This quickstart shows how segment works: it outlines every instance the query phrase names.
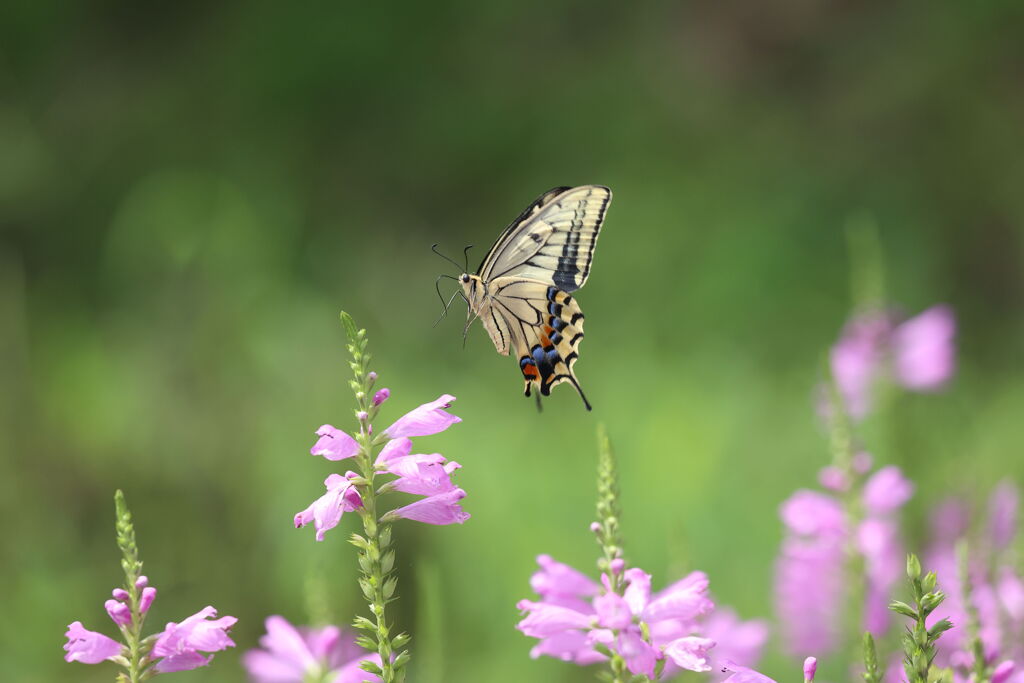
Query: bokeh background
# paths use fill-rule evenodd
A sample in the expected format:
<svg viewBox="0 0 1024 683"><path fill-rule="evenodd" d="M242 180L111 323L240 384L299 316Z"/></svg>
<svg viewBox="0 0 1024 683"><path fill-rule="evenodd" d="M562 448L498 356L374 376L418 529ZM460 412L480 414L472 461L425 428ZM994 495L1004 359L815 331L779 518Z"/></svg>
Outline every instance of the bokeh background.
<svg viewBox="0 0 1024 683"><path fill-rule="evenodd" d="M747 617L771 615L771 565L781 534L777 506L797 487L812 486L829 450L812 402L823 356L852 307L846 225L862 220L878 225L889 300L911 314L939 301L953 305L959 324L957 376L943 394L901 396L865 437L881 462L897 462L918 484L908 530L921 529L930 504L953 492L979 499L1000 477L1024 478L1022 280L1024 65L1021 3L784 2L772 3L465 2L389 3L7 2L0 11L0 352L3 364L0 487L2 514L0 658L8 681L111 680L114 667L64 664L62 631L72 619L111 633L102 602L121 576L113 534L113 491L126 490L148 573L161 592L149 621L153 628L212 604L238 618L235 649L176 681L242 681L239 654L254 644L269 613L300 623L327 614L343 622L361 608L347 521L319 545L290 519L320 493L331 464L307 455L317 425L349 423L352 407L338 311L344 308L369 332L376 369L393 393L384 420L442 393L455 393L462 424L420 444L458 461L471 521L458 528L399 527L400 626L414 631L413 681L584 681L594 674L551 659L529 661L530 642L512 628L539 552L590 569L598 551L587 528L593 517L596 422L605 421L620 459L627 554L662 586L694 567L710 572L715 597ZM588 320L578 373L596 410L587 414L569 388L559 388L540 415L524 397L514 361L498 356L478 325L461 349L462 304L441 324L434 277L456 270L428 250L435 241L459 260L463 245L476 244L471 263L527 202L552 185L606 183L615 193L588 285L578 296ZM780 679L795 676L775 641L762 668Z"/></svg>

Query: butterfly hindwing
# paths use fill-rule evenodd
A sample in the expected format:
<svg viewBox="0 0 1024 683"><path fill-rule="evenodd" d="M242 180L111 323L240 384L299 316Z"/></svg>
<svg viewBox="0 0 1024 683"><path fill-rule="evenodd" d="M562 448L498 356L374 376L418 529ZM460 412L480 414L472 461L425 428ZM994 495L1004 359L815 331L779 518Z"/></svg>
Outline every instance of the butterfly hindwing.
<svg viewBox="0 0 1024 683"><path fill-rule="evenodd" d="M591 407L585 396L573 371L573 367L578 357L578 347L583 338L583 314L577 302L570 294L539 281L520 278L499 278L490 284L493 304L511 332L517 360L525 381L525 393L528 397L534 389L544 396L550 395L551 388L562 382L570 382L580 395L587 409Z"/></svg>
<svg viewBox="0 0 1024 683"><path fill-rule="evenodd" d="M589 185L573 188L555 188L540 196L499 238L481 264L478 274L485 282L502 277L519 277L541 281L567 292L572 292L582 287L588 277L597 239L611 195L610 189L602 186Z"/></svg>

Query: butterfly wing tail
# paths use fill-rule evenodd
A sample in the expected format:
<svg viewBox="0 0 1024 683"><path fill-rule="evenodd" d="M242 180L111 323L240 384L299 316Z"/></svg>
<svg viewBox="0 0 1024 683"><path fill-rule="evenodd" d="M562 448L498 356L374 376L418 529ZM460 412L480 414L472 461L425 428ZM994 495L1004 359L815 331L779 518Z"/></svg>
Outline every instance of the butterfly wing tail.
<svg viewBox="0 0 1024 683"><path fill-rule="evenodd" d="M530 397L532 389L544 396L550 395L552 387L563 382L569 382L578 392L588 411L592 409L573 371L573 367L578 357L578 347L583 338L583 328L584 316L578 304L572 296L554 287L548 287L546 294L548 304L543 324L539 326L529 344L523 343L519 345L519 363L525 382L525 395Z"/></svg>

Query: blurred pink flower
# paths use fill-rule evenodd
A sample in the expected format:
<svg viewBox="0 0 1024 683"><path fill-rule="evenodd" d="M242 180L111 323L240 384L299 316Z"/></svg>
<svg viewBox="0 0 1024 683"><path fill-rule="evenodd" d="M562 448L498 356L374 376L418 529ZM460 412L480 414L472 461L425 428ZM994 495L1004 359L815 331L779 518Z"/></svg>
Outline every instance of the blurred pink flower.
<svg viewBox="0 0 1024 683"><path fill-rule="evenodd" d="M864 418L871 410L875 384L880 378L889 377L905 389L922 392L938 390L951 378L955 369L955 319L950 306L938 305L896 325L893 314L881 311L858 314L846 323L839 339L830 351L830 369L849 415L856 420Z"/></svg>
<svg viewBox="0 0 1024 683"><path fill-rule="evenodd" d="M995 550L999 551L1009 546L1016 534L1019 503L1019 492L1016 486L1009 480L1004 480L997 485L989 500L989 507L988 528L989 538Z"/></svg>
<svg viewBox="0 0 1024 683"><path fill-rule="evenodd" d="M914 484L906 479L898 467L890 465L877 470L866 482L862 494L862 499L866 510L869 515L884 515L899 509L912 497L914 490Z"/></svg>
<svg viewBox="0 0 1024 683"><path fill-rule="evenodd" d="M85 629L80 621L75 621L70 624L65 635L67 641L63 648L66 652L64 659L68 662L80 662L86 664L96 664L106 660L111 660L121 654L122 645L116 641L102 634Z"/></svg>
<svg viewBox="0 0 1024 683"><path fill-rule="evenodd" d="M916 391L931 391L939 388L951 378L955 364L954 338L956 329L955 318L951 308L946 305L936 305L897 326L892 334L892 342L896 379L905 388Z"/></svg>
<svg viewBox="0 0 1024 683"><path fill-rule="evenodd" d="M297 529L313 521L316 532L316 541L323 541L325 532L338 524L344 512L352 511L362 507L362 500L352 483L351 478L358 476L353 472L349 472L344 476L337 474L331 474L325 479L326 493L315 501L308 507L294 516L294 523Z"/></svg>
<svg viewBox="0 0 1024 683"><path fill-rule="evenodd" d="M327 680L333 683L359 683L363 681L379 682L380 678L361 669L358 664L363 661L370 661L380 666L380 655L366 653L356 645L354 637L343 632L334 625L318 628L296 628L281 616L271 616L266 619L267 634L260 638L261 649L248 650L242 657L242 662L251 680L257 683L303 683L309 680Z"/></svg>
<svg viewBox="0 0 1024 683"><path fill-rule="evenodd" d="M450 426L461 421L461 419L445 411L456 399L452 396L445 394L432 402L421 405L400 418L383 432L390 438L394 439L405 437L425 436L435 434L445 430Z"/></svg>
<svg viewBox="0 0 1024 683"><path fill-rule="evenodd" d="M215 608L208 606L179 623L169 622L162 633L158 636L151 653L151 657L160 658L155 667L156 671L162 673L189 670L207 665L212 659L212 655L201 654L217 652L236 645L226 633L237 621L236 617L227 616L217 619Z"/></svg>
<svg viewBox="0 0 1024 683"><path fill-rule="evenodd" d="M322 456L331 461L337 461L351 457L358 453L360 448L358 442L345 432L337 429L330 425L324 424L315 433L320 437L311 449L311 454L315 456Z"/></svg>

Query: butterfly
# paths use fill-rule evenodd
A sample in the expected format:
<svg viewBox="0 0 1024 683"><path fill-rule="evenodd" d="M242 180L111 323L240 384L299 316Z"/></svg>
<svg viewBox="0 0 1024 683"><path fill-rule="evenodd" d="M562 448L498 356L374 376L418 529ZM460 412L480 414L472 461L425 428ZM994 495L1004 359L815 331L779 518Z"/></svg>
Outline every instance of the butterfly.
<svg viewBox="0 0 1024 683"><path fill-rule="evenodd" d="M594 184L576 187L556 187L544 193L528 206L499 236L474 274L463 272L458 279L468 306L466 330L478 317L500 355L514 353L525 382L525 396L535 390L538 408L541 395L548 396L553 386L569 381L579 394L587 410L592 410L573 371L583 333L584 316L572 293L584 286L589 275L599 232L611 199L611 190Z"/></svg>

